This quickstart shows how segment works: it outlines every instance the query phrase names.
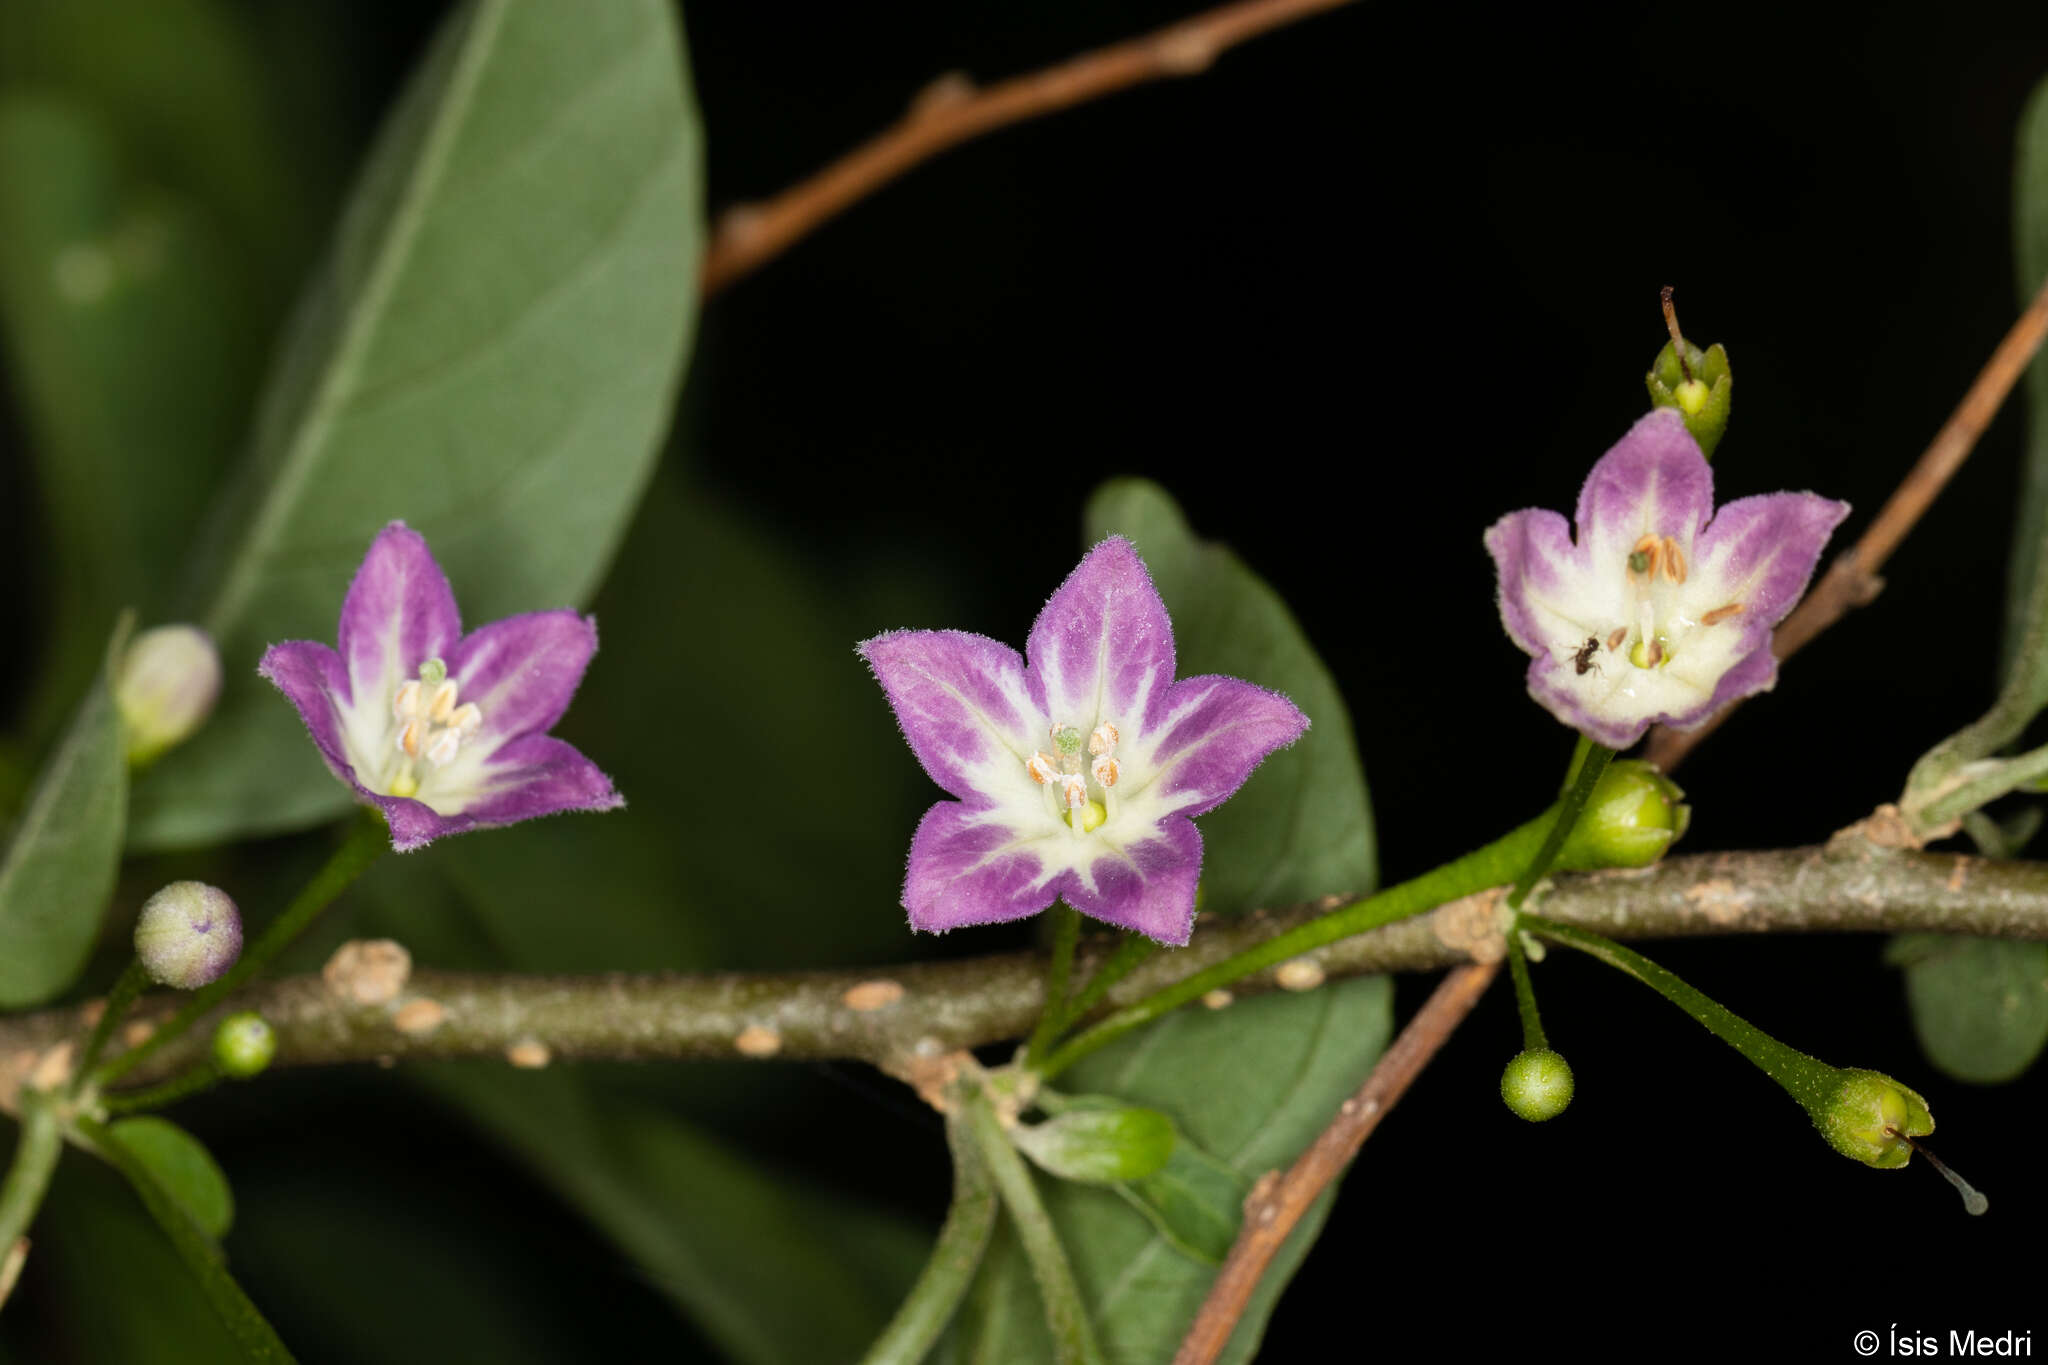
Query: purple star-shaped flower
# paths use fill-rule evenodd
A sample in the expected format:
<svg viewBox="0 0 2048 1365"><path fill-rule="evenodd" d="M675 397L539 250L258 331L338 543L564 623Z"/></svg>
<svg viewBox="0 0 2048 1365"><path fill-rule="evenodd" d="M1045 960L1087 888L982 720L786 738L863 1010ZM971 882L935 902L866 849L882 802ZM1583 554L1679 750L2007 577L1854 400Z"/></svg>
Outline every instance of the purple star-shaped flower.
<svg viewBox="0 0 2048 1365"><path fill-rule="evenodd" d="M1176 946L1189 941L1203 844L1190 817L1212 810L1239 788L1264 757L1300 737L1309 721L1286 697L1237 679L1210 675L1175 681L1175 648L1168 613L1130 542L1113 536L1095 547L1053 595L1032 626L1024 656L996 640L960 631L896 631L865 641L859 649L881 683L913 752L932 779L959 799L939 802L925 815L912 841L903 900L914 928L931 931L1024 918L1062 899L1082 913Z"/></svg>
<svg viewBox="0 0 2048 1365"><path fill-rule="evenodd" d="M329 768L361 798L384 811L397 851L414 850L441 836L513 823L566 810L605 810L624 804L607 776L571 745L546 733L565 711L596 648L595 622L567 609L512 616L463 635L453 591L423 538L399 521L378 534L350 586L340 611L338 651L308 640L277 644L267 651L258 670L294 703Z"/></svg>
<svg viewBox="0 0 2048 1365"><path fill-rule="evenodd" d="M1560 514L1535 508L1511 513L1490 527L1484 539L1497 568L1501 617L1511 639L1533 658L1526 675L1529 694L1566 724L1611 749L1627 748L1655 722L1683 729L1699 724L1727 703L1774 686L1778 665L1770 647L1772 629L1802 597L1828 537L1850 510L1847 504L1807 492L1782 492L1739 499L1714 510L1710 467L1675 409L1658 409L1645 416L1597 462L1583 487L1576 512L1576 541Z"/></svg>

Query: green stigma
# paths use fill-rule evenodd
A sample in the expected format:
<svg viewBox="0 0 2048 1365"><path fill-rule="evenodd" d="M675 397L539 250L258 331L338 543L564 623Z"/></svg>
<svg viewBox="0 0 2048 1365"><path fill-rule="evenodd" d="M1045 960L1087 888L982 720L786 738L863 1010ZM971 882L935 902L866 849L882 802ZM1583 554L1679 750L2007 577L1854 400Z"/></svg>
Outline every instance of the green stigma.
<svg viewBox="0 0 2048 1365"><path fill-rule="evenodd" d="M1650 557L1647 551L1638 550L1631 553L1628 557L1627 564L1630 572L1638 574L1647 573L1650 562Z"/></svg>
<svg viewBox="0 0 2048 1365"><path fill-rule="evenodd" d="M422 663L419 669L419 678L425 688L431 689L439 686L447 677L447 669L444 661L438 657L433 657Z"/></svg>
<svg viewBox="0 0 2048 1365"><path fill-rule="evenodd" d="M1069 756L1078 755L1082 749L1083 739L1080 729L1073 726L1062 726L1052 734L1055 746L1062 755Z"/></svg>

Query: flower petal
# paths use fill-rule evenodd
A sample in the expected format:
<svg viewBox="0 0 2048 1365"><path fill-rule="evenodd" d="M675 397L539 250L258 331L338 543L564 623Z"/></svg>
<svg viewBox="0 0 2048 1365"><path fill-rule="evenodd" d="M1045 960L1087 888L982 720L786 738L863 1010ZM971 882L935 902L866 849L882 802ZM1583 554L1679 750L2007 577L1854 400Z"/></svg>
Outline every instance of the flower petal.
<svg viewBox="0 0 2048 1365"><path fill-rule="evenodd" d="M1113 535L1094 547L1057 590L1036 619L1026 642L1032 691L1048 717L1088 729L1102 719L1149 729L1175 673L1175 648L1168 615L1142 561L1128 541Z"/></svg>
<svg viewBox="0 0 2048 1365"><path fill-rule="evenodd" d="M1146 935L1169 946L1185 946L1191 937L1202 852L1201 836L1190 819L1174 818L1163 822L1148 840L1121 849L1122 856L1096 859L1090 870L1093 887L1076 877L1059 889L1068 903L1086 915Z"/></svg>
<svg viewBox="0 0 2048 1365"><path fill-rule="evenodd" d="M863 642L858 649L885 691L904 736L929 777L954 796L1012 800L1036 795L1024 766L1046 739L1044 712L1031 698L1023 660L1012 647L966 631L904 631L891 632Z"/></svg>
<svg viewBox="0 0 2048 1365"><path fill-rule="evenodd" d="M338 653L317 642L293 641L269 647L259 665L258 674L278 687L294 705L326 763L336 776L361 791L348 755L341 708L346 707L350 693L348 676Z"/></svg>
<svg viewBox="0 0 2048 1365"><path fill-rule="evenodd" d="M931 932L1024 918L1043 910L1057 898L1058 890L1033 845L1039 840L1019 840L1016 832L984 810L948 800L932 807L922 819L911 844L903 900L913 928Z"/></svg>
<svg viewBox="0 0 2048 1365"><path fill-rule="evenodd" d="M1689 595L1702 602L1739 603L1743 609L1737 619L1759 639L1788 614L1806 590L1828 538L1850 511L1849 504L1808 492L1786 492L1735 499L1721 507L1695 545Z"/></svg>
<svg viewBox="0 0 2048 1365"><path fill-rule="evenodd" d="M1156 774L1162 798L1173 798L1169 808L1183 815L1198 815L1213 809L1236 791L1267 755L1296 741L1308 729L1309 719L1285 696L1234 678L1211 675L1180 680L1167 691L1159 738L1152 743L1144 765Z"/></svg>
<svg viewBox="0 0 2048 1365"><path fill-rule="evenodd" d="M460 638L459 612L451 587L422 536L396 520L377 535L350 585L342 607L338 632L339 654L346 664L354 698L372 706L385 704L398 685L430 657L445 657Z"/></svg>
<svg viewBox="0 0 2048 1365"><path fill-rule="evenodd" d="M439 837L475 829L502 826L558 812L609 810L625 804L608 777L568 742L546 735L530 734L503 744L482 767L483 785L457 809L445 814L417 799L373 795L373 799L386 813L398 852L412 851Z"/></svg>
<svg viewBox="0 0 2048 1365"><path fill-rule="evenodd" d="M1645 415L1595 464L1581 492L1576 513L1577 542L1593 566L1619 565L1644 534L1675 538L1683 548L1693 546L1693 538L1712 512L1712 470L1675 409L1658 408Z"/></svg>
<svg viewBox="0 0 2048 1365"><path fill-rule="evenodd" d="M461 640L446 658L450 676L457 680L459 701L477 705L484 719L474 741L487 751L506 740L551 729L567 708L598 645L594 620L567 609L523 614L485 625Z"/></svg>
<svg viewBox="0 0 2048 1365"><path fill-rule="evenodd" d="M1585 569L1586 554L1572 543L1564 517L1544 509L1526 509L1504 516L1485 532L1485 544L1496 566L1498 607L1508 636L1524 651L1539 657L1577 648L1589 635L1605 633L1601 622L1619 617L1622 609L1615 592L1600 593L1597 577Z"/></svg>

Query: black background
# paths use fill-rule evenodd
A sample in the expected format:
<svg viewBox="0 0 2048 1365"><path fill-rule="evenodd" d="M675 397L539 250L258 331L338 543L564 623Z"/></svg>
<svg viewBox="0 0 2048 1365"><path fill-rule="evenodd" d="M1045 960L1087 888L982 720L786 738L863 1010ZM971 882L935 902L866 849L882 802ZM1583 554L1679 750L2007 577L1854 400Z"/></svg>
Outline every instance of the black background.
<svg viewBox="0 0 2048 1365"><path fill-rule="evenodd" d="M1522 691L1523 658L1498 630L1482 528L1516 506L1570 507L1586 468L1646 406L1639 378L1663 337L1656 290L1674 284L1689 335L1729 346L1739 393L1715 471L1723 496L1810 487L1856 505L1843 537L1859 535L2015 315L2010 239L2012 129L2028 89L2048 71L2048 23L1966 6L1861 7L1837 23L1713 6L1651 6L1618 17L1361 5L1234 49L1201 77L1140 89L960 148L872 198L709 304L678 430L687 476L794 538L815 567L880 564L954 578L967 615L949 624L1015 640L1077 554L1080 505L1103 477L1140 472L1168 486L1201 532L1230 542L1287 598L1344 689L1375 798L1384 879L1402 879L1480 842L1549 798L1571 741ZM1971 1221L1931 1172L1875 1173L1834 1156L1766 1078L1632 981L1560 954L1537 971L1547 1025L1580 1078L1570 1115L1534 1128L1505 1113L1495 1077L1520 1040L1506 989L1486 1001L1364 1151L1323 1239L1277 1310L1265 1359L1549 1347L1591 1358L1695 1358L1764 1349L1848 1359L1854 1332L2039 1327L2040 1073L1995 1090L1947 1082L1921 1058L1876 938L1674 943L1656 956L1737 1011L1824 1060L1890 1071L1925 1091L1941 1124L1936 1147L1991 1195L1991 1215ZM2011 411L1887 568L1888 591L1813 646L1681 771L1696 813L1685 851L1812 844L1897 793L1912 759L1990 701L2023 425ZM936 74L1010 75L1181 16L1185 5L1070 3L940 8L705 4L688 16L716 210L784 187L886 123ZM451 1127L391 1135L373 1108L377 1079L278 1078L310 1162L328 1145L472 1197L549 1253L528 1273L587 1321L592 1358L672 1352L684 1333L607 1248ZM817 1098L848 1115L828 1150L758 1131L749 1138L937 1218L946 1179L930 1132L813 1077ZM348 9L360 143L434 19L424 6ZM221 1152L231 1172L266 1159L253 1138ZM1013 941L994 931L943 945L958 953ZM1401 983L1404 1014L1429 985Z"/></svg>

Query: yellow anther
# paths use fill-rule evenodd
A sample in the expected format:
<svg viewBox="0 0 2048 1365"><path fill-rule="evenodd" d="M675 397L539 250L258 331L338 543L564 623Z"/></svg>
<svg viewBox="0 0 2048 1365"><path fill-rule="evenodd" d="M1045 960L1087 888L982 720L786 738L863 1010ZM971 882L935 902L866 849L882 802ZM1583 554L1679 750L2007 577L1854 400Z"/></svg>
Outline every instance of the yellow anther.
<svg viewBox="0 0 2048 1365"><path fill-rule="evenodd" d="M411 719L401 728L397 738L397 748L409 757L418 757L420 752L422 725L418 719Z"/></svg>
<svg viewBox="0 0 2048 1365"><path fill-rule="evenodd" d="M1709 611L1700 618L1700 625L1711 626L1740 614L1744 609L1743 604L1738 601Z"/></svg>
<svg viewBox="0 0 2048 1365"><path fill-rule="evenodd" d="M394 696L392 706L394 717L400 720L409 720L417 716L419 709L420 683L416 680L408 680L400 686Z"/></svg>
<svg viewBox="0 0 2048 1365"><path fill-rule="evenodd" d="M1626 640L1628 633L1628 626L1623 626L1615 629L1608 637L1606 641L1606 649L1611 652L1617 649Z"/></svg>
<svg viewBox="0 0 2048 1365"><path fill-rule="evenodd" d="M463 739L467 739L475 734L482 722L481 710L474 702L457 707L448 722Z"/></svg>
<svg viewBox="0 0 2048 1365"><path fill-rule="evenodd" d="M1052 781L1057 773L1057 766L1052 758L1041 751L1033 754L1026 764L1027 770L1034 781L1042 785Z"/></svg>
<svg viewBox="0 0 2048 1365"><path fill-rule="evenodd" d="M1091 767L1091 773L1098 784L1105 789L1113 788L1117 782L1119 774L1119 766L1116 759L1112 756L1105 754L1095 759Z"/></svg>
<svg viewBox="0 0 2048 1365"><path fill-rule="evenodd" d="M1115 724L1105 721L1098 725L1090 736L1088 748L1091 755L1100 756L1113 750L1119 738L1119 733Z"/></svg>

